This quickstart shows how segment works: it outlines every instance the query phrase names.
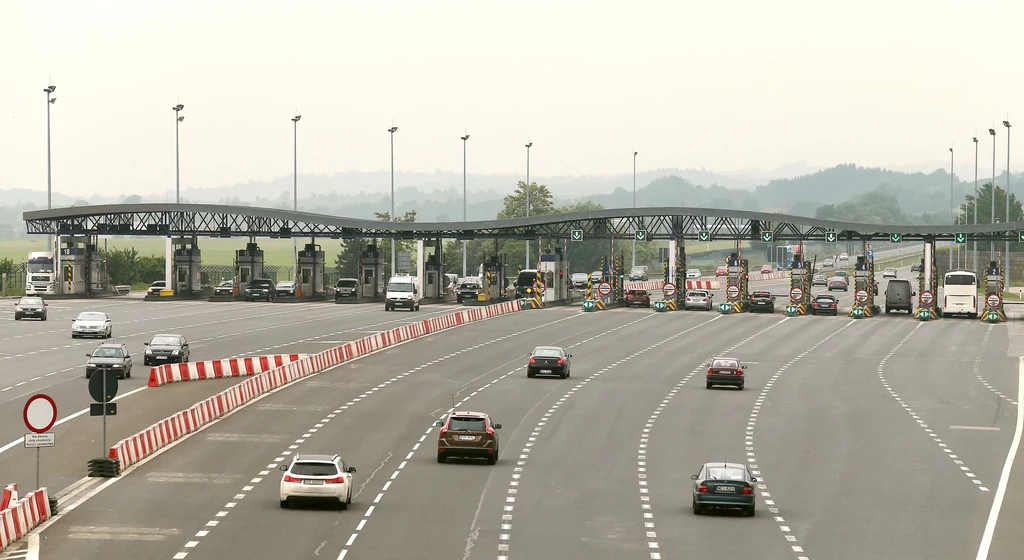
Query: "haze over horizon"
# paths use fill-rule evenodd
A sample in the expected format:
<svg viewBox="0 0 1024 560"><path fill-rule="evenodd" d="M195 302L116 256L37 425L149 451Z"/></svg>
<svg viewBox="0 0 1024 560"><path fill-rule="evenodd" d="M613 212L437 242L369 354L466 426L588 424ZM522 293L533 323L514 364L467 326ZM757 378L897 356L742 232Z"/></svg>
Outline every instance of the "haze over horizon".
<svg viewBox="0 0 1024 560"><path fill-rule="evenodd" d="M141 3L116 0L97 6L61 0L45 4L13 3L5 8L9 25L0 42L11 55L0 61L0 71L11 79L0 93L5 125L0 133L0 189L46 189L46 85L57 85L52 113L53 190L71 196L157 195L175 189L174 103L185 104L181 126L181 191L274 180L292 175L292 117L298 114L298 163L300 176L389 170L389 128L394 122L396 172L462 171L462 135L468 132L468 168L471 175L526 175L525 143L532 140L531 179L562 176L628 176L632 170L632 150L639 151L636 170L691 169L764 181L845 163L907 171L949 169L948 148L954 146L956 174L974 178L973 134L979 135L979 177L991 175L992 141L986 129L995 123L997 174L1006 168L1006 129L998 122L1019 112L1024 77L1004 70L1017 39L1010 33L986 34L984 42L969 30L987 29L993 21L1021 21L1024 5L1006 1L967 6L950 2L861 3L852 9L794 0L783 7L753 2L700 6L655 1L630 6L595 0L585 12L569 1L523 2L514 7L474 3L425 4L398 0L384 5L311 1L293 5L256 1ZM1024 154L1024 140L1011 144L1011 171Z"/></svg>

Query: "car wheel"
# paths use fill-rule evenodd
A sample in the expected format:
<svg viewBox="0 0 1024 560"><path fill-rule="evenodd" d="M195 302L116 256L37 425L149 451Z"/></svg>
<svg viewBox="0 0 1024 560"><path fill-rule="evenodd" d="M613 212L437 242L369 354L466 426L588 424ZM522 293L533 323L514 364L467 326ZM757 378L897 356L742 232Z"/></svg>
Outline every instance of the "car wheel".
<svg viewBox="0 0 1024 560"><path fill-rule="evenodd" d="M702 507L695 502L697 501L694 501L692 505L693 513L696 515L701 515L702 511Z"/></svg>
<svg viewBox="0 0 1024 560"><path fill-rule="evenodd" d="M487 464L490 465L495 465L497 461L497 460L496 456L492 455L487 458Z"/></svg>
<svg viewBox="0 0 1024 560"><path fill-rule="evenodd" d="M43 313L45 314L43 315L41 320L44 321L48 320L47 319L47 314Z"/></svg>
<svg viewBox="0 0 1024 560"><path fill-rule="evenodd" d="M707 383L706 385L706 389L710 389L712 388L712 384L711 383Z"/></svg>
<svg viewBox="0 0 1024 560"><path fill-rule="evenodd" d="M350 489L347 495L347 498L346 503L351 504L352 500L352 498L351 489Z"/></svg>
<svg viewBox="0 0 1024 560"><path fill-rule="evenodd" d="M17 314L15 316L15 320L18 321L22 320L21 319L21 316Z"/></svg>
<svg viewBox="0 0 1024 560"><path fill-rule="evenodd" d="M447 459L444 453L437 453L437 462L442 464L446 463L446 459Z"/></svg>
<svg viewBox="0 0 1024 560"><path fill-rule="evenodd" d="M527 377L530 378L534 378L535 376L536 375L532 372L527 371Z"/></svg>
<svg viewBox="0 0 1024 560"><path fill-rule="evenodd" d="M126 372L125 375L126 378L131 378L131 367L129 367Z"/></svg>
<svg viewBox="0 0 1024 560"><path fill-rule="evenodd" d="M567 373L564 371L559 375L560 379L564 379L567 377Z"/></svg>
<svg viewBox="0 0 1024 560"><path fill-rule="evenodd" d="M754 517L755 515L755 507L752 506L746 510L746 513L748 517Z"/></svg>
<svg viewBox="0 0 1024 560"><path fill-rule="evenodd" d="M738 389L741 390L745 389L744 388L744 384L740 384L739 386L738 384Z"/></svg>
<svg viewBox="0 0 1024 560"><path fill-rule="evenodd" d="M281 500L280 503L280 507L284 509L287 509L289 506L288 502L285 500Z"/></svg>
<svg viewBox="0 0 1024 560"><path fill-rule="evenodd" d="M348 508L348 502L344 500L339 500L339 508L342 510L347 510Z"/></svg>

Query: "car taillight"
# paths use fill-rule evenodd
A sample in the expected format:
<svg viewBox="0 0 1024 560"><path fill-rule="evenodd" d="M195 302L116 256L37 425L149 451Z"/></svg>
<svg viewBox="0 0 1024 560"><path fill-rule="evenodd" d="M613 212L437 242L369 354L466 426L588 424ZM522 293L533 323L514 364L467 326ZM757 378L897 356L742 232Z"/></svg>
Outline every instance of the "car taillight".
<svg viewBox="0 0 1024 560"><path fill-rule="evenodd" d="M744 487L743 488L743 494L750 494L754 491L752 487L749 483L745 483Z"/></svg>
<svg viewBox="0 0 1024 560"><path fill-rule="evenodd" d="M563 365L565 364L565 360L564 358L560 358L557 363L559 365Z"/></svg>
<svg viewBox="0 0 1024 560"><path fill-rule="evenodd" d="M536 361L534 357L531 357L529 361L529 363L534 364L536 363Z"/></svg>
<svg viewBox="0 0 1024 560"><path fill-rule="evenodd" d="M708 376L709 375L713 374L713 371L710 367L707 372Z"/></svg>
<svg viewBox="0 0 1024 560"><path fill-rule="evenodd" d="M708 492L708 488L706 482L701 482L699 486L698 487L698 492Z"/></svg>
<svg viewBox="0 0 1024 560"><path fill-rule="evenodd" d="M445 435L448 430L447 426L445 426L441 428L439 432L440 435Z"/></svg>
<svg viewBox="0 0 1024 560"><path fill-rule="evenodd" d="M299 483L303 480L300 478L293 477L289 475L285 475L284 478L284 482L295 483Z"/></svg>
<svg viewBox="0 0 1024 560"><path fill-rule="evenodd" d="M495 436L495 432L492 427L488 424L487 426L486 424L486 429L487 433L491 436Z"/></svg>
<svg viewBox="0 0 1024 560"><path fill-rule="evenodd" d="M345 483L345 479L344 475L339 477L325 480L325 484L340 484Z"/></svg>
<svg viewBox="0 0 1024 560"><path fill-rule="evenodd" d="M735 373L737 374L735 375L742 375L743 373L742 369L736 369Z"/></svg>

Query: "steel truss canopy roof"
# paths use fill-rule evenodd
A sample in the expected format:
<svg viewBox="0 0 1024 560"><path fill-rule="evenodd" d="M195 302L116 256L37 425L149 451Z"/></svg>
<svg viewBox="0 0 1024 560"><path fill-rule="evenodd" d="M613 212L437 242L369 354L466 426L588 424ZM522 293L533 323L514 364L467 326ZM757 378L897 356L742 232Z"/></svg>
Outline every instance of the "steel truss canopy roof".
<svg viewBox="0 0 1024 560"><path fill-rule="evenodd" d="M1024 223L926 226L870 224L824 220L782 214L713 208L653 207L599 210L486 221L433 223L425 222L393 222L348 218L269 208L204 204L146 203L70 207L24 212L28 234L150 236L245 237L393 238L408 239L451 238L462 239L486 238L519 239L553 238L582 239L632 238L641 230L644 239L659 240L675 238L689 240L831 241L860 241L879 240L902 241L1024 240Z"/></svg>

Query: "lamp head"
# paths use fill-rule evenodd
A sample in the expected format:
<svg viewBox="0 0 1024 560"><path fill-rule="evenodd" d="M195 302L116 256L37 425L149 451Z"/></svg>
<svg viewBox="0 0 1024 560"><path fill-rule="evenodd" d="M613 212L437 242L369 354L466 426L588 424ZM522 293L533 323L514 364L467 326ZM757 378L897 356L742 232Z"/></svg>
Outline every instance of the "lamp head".
<svg viewBox="0 0 1024 560"><path fill-rule="evenodd" d="M394 126L390 128L389 127L388 132L393 134L394 133L398 130L398 126Z"/></svg>
<svg viewBox="0 0 1024 560"><path fill-rule="evenodd" d="M183 104L178 104L174 106L173 105L172 109L177 112L183 110L184 106Z"/></svg>
<svg viewBox="0 0 1024 560"><path fill-rule="evenodd" d="M953 148L951 147L949 148L948 148L951 154L952 152L953 154Z"/></svg>
<svg viewBox="0 0 1024 560"><path fill-rule="evenodd" d="M177 122L182 122L186 119L185 118L184 116L179 116L177 120L179 121Z"/></svg>
<svg viewBox="0 0 1024 560"><path fill-rule="evenodd" d="M56 87L52 85L44 89L43 91L47 93L51 93L51 94L55 91Z"/></svg>
<svg viewBox="0 0 1024 560"><path fill-rule="evenodd" d="M58 99L54 97L55 98L51 98L49 101L50 104L55 104L55 101Z"/></svg>
<svg viewBox="0 0 1024 560"><path fill-rule="evenodd" d="M634 151L634 157L636 157L638 153L638 151Z"/></svg>
<svg viewBox="0 0 1024 560"><path fill-rule="evenodd" d="M293 122L297 122L301 119L301 115L297 115L291 119Z"/></svg>
<svg viewBox="0 0 1024 560"><path fill-rule="evenodd" d="M978 143L978 139L977 137L973 137L973 142L977 144Z"/></svg>
<svg viewBox="0 0 1024 560"><path fill-rule="evenodd" d="M524 146L529 149L530 148L532 147L533 143L531 142L528 143Z"/></svg>
<svg viewBox="0 0 1024 560"><path fill-rule="evenodd" d="M1011 125L1008 120L1005 120L1001 123L1005 126L1003 127L1010 128L1011 126Z"/></svg>
<svg viewBox="0 0 1024 560"><path fill-rule="evenodd" d="M469 139L470 137L471 136L467 134L464 136L460 138L464 141L465 141Z"/></svg>
<svg viewBox="0 0 1024 560"><path fill-rule="evenodd" d="M995 136L996 132L994 128L990 128L989 131L990 135Z"/></svg>

